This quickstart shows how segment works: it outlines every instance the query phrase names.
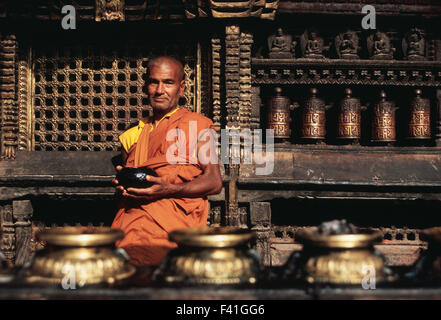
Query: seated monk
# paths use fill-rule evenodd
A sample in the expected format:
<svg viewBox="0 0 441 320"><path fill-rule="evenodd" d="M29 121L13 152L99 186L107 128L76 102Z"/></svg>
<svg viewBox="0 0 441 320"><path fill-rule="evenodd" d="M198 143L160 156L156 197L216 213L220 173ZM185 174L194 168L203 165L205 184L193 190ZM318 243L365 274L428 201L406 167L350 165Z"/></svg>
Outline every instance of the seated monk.
<svg viewBox="0 0 441 320"><path fill-rule="evenodd" d="M207 196L219 193L223 187L217 159L212 120L178 106L179 98L183 95L185 87L183 65L173 57L161 56L150 61L148 67L148 76L146 81L147 91L153 111L153 116L141 120L138 125L124 132L120 137L123 165L130 167L149 167L157 173L157 177L147 175L146 179L155 184L147 188L123 188L116 179L112 180L118 192L122 197L112 227L122 229L126 237L117 243L117 247L124 249L130 257L130 263L137 265L158 265L168 252L177 245L167 240L170 231L189 227L206 226L209 207ZM122 166L117 166L116 171L122 170Z"/></svg>

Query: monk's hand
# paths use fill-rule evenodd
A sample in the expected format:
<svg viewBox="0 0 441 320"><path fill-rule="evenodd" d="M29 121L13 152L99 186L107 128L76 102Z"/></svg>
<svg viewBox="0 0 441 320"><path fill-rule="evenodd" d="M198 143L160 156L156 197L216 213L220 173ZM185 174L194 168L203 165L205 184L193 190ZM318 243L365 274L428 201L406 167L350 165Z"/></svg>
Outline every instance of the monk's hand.
<svg viewBox="0 0 441 320"><path fill-rule="evenodd" d="M176 194L177 190L176 185L168 183L161 178L147 175L146 178L147 181L154 183L151 187L147 188L127 188L127 190L124 190L122 194L124 197L136 199L146 201L153 201L161 198L165 198L172 197Z"/></svg>
<svg viewBox="0 0 441 320"><path fill-rule="evenodd" d="M119 186L119 181L115 177L112 181L113 186L115 187L117 195L118 194L122 194L124 190L124 187L120 185ZM121 171L123 168L123 167L119 165L115 167L115 168L117 172Z"/></svg>

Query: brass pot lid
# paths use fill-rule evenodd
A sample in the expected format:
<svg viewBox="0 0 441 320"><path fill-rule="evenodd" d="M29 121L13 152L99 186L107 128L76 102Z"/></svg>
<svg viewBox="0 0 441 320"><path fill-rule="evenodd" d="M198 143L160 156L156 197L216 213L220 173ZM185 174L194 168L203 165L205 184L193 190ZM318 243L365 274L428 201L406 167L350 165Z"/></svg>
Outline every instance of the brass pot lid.
<svg viewBox="0 0 441 320"><path fill-rule="evenodd" d="M248 230L235 227L193 227L174 231L169 234L169 240L177 243L180 245L194 247L217 248L233 247L245 243L254 237L254 233Z"/></svg>
<svg viewBox="0 0 441 320"><path fill-rule="evenodd" d="M89 247L107 245L113 245L115 242L124 238L124 232L119 229L112 229L108 227L86 227L79 226L77 227L57 227L41 231L37 235L38 240L47 242L49 244L58 246L77 247L75 246L84 247Z"/></svg>
<svg viewBox="0 0 441 320"><path fill-rule="evenodd" d="M382 239L382 234L378 231L371 231L359 233L344 234L334 235L322 235L317 232L317 227L310 228L306 228L297 232L296 233L296 240L304 245L309 246L325 248L340 248L344 249L355 248L363 248L371 246L374 243Z"/></svg>

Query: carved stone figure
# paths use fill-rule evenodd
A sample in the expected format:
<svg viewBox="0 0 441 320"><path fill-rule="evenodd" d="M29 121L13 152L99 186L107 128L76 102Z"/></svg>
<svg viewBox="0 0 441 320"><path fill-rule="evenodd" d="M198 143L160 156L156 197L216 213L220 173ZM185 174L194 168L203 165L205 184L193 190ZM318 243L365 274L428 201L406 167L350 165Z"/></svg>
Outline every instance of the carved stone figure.
<svg viewBox="0 0 441 320"><path fill-rule="evenodd" d="M417 28L413 28L405 36L402 41L402 46L404 57L409 60L426 60L425 55L425 43L423 35L421 31Z"/></svg>
<svg viewBox="0 0 441 320"><path fill-rule="evenodd" d="M302 56L306 58L315 58L319 59L324 58L323 52L324 46L323 38L319 36L316 30L307 30L302 34L301 39L301 44Z"/></svg>
<svg viewBox="0 0 441 320"><path fill-rule="evenodd" d="M395 50L391 44L388 36L382 32L378 31L370 36L369 36L367 40L368 48L370 59L379 60L389 60L393 59L393 54Z"/></svg>
<svg viewBox="0 0 441 320"><path fill-rule="evenodd" d="M359 59L358 53L360 49L359 44L359 39L355 31L348 30L346 32L338 34L335 38L334 44L337 52L337 56L341 59Z"/></svg>
<svg viewBox="0 0 441 320"><path fill-rule="evenodd" d="M269 57L277 59L278 58L294 58L294 50L296 43L295 41L292 41L292 36L288 34L284 34L282 28L278 28L276 34L270 36L268 39Z"/></svg>
<svg viewBox="0 0 441 320"><path fill-rule="evenodd" d="M125 4L125 0L97 0L96 11L96 21L125 21L124 10Z"/></svg>

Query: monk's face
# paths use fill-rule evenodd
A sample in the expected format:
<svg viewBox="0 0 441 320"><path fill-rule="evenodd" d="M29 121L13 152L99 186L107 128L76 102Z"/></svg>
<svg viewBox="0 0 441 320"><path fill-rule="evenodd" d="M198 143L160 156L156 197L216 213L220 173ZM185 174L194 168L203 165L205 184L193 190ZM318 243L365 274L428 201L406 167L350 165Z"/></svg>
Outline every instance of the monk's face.
<svg viewBox="0 0 441 320"><path fill-rule="evenodd" d="M185 81L180 78L180 68L176 63L165 61L149 66L149 76L147 80L147 91L150 100L150 104L155 112L162 113L169 111L178 105L179 98L184 95Z"/></svg>

